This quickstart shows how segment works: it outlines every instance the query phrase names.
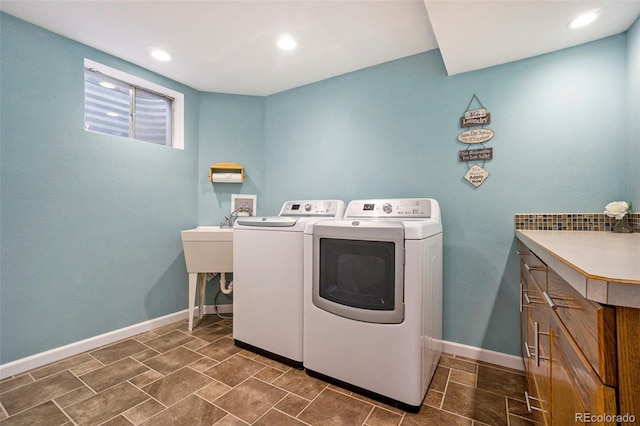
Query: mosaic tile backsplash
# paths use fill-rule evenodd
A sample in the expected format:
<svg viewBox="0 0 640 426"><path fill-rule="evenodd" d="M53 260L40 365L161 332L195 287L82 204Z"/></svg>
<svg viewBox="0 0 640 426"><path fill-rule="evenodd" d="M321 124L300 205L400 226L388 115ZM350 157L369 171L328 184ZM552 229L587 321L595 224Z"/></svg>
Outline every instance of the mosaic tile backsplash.
<svg viewBox="0 0 640 426"><path fill-rule="evenodd" d="M616 219L609 217L602 213L525 213L521 214L515 214L515 230L560 230L583 231L610 231L616 222ZM636 232L640 232L640 213L634 213L627 216L630 224Z"/></svg>

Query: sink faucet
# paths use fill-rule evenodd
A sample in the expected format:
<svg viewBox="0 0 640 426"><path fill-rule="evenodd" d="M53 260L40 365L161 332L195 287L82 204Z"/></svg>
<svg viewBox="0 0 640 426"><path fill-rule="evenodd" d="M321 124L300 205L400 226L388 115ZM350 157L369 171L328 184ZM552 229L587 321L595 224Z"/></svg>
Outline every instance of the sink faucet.
<svg viewBox="0 0 640 426"><path fill-rule="evenodd" d="M224 217L223 221L221 221L220 226L222 228L233 227L233 224L239 213L248 213L250 216L253 212L251 208L244 206L242 206L233 211L229 217Z"/></svg>

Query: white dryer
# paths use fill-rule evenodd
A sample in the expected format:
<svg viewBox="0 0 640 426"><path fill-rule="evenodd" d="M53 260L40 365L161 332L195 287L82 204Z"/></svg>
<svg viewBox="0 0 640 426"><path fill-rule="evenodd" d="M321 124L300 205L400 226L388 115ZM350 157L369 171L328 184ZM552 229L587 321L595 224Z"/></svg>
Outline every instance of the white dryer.
<svg viewBox="0 0 640 426"><path fill-rule="evenodd" d="M439 204L433 198L409 199L365 200L350 201L343 220L317 222L305 230L304 331L303 359L308 374L337 384L407 411L419 411L442 351L442 228Z"/></svg>
<svg viewBox="0 0 640 426"><path fill-rule="evenodd" d="M340 200L302 200L285 202L278 216L270 217L238 217L234 225L233 264L234 278L233 323L233 337L237 346L253 351L296 367L301 367L303 359L302 343L303 324L303 251L304 229L307 224L323 219L343 217L346 204Z"/></svg>

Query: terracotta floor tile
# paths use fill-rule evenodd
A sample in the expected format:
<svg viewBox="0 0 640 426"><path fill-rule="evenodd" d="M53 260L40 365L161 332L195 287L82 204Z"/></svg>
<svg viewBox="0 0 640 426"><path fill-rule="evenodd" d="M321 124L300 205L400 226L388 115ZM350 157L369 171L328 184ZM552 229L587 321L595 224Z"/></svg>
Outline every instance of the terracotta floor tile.
<svg viewBox="0 0 640 426"><path fill-rule="evenodd" d="M503 425L507 425L506 412L506 397L489 392L484 390L462 385L454 382L450 382L447 387L442 406L442 409L453 413L494 426Z"/></svg>
<svg viewBox="0 0 640 426"><path fill-rule="evenodd" d="M65 414L52 402L48 401L38 406L11 417L2 421L2 426L59 426L68 422L69 420Z"/></svg>
<svg viewBox="0 0 640 426"><path fill-rule="evenodd" d="M440 408L444 397L444 393L432 389L428 389L427 394L423 403L423 404L428 405L429 405L436 408Z"/></svg>
<svg viewBox="0 0 640 426"><path fill-rule="evenodd" d="M96 370L105 366L102 363L92 357L91 361L78 365L69 369L70 372L77 376L81 376L88 373Z"/></svg>
<svg viewBox="0 0 640 426"><path fill-rule="evenodd" d="M148 349L142 352L140 352L131 356L131 358L132 358L138 361L143 362L160 354L161 353L157 351L149 348Z"/></svg>
<svg viewBox="0 0 640 426"><path fill-rule="evenodd" d="M444 392L450 373L451 369L450 368L439 365L436 369L429 388L442 392Z"/></svg>
<svg viewBox="0 0 640 426"><path fill-rule="evenodd" d="M200 389L196 394L207 401L211 402L213 401L225 393L232 389L231 387L217 381L213 381L212 383Z"/></svg>
<svg viewBox="0 0 640 426"><path fill-rule="evenodd" d="M193 340L194 338L187 334L183 333L179 331L173 331L163 335L154 339L145 342L145 346L146 345L154 349L159 352L165 352L175 348L189 342Z"/></svg>
<svg viewBox="0 0 640 426"><path fill-rule="evenodd" d="M402 420L403 416L398 414L375 406L372 412L366 420L366 424L369 426L398 426Z"/></svg>
<svg viewBox="0 0 640 426"><path fill-rule="evenodd" d="M86 399L96 394L93 390L91 390L88 386L83 386L79 388L54 399L55 403L59 406L63 408L69 406Z"/></svg>
<svg viewBox="0 0 640 426"><path fill-rule="evenodd" d="M291 369L283 375L273 382L273 384L309 400L314 399L321 391L327 387L327 383L324 382L309 376L303 371L295 369Z"/></svg>
<svg viewBox="0 0 640 426"><path fill-rule="evenodd" d="M203 356L196 353L183 347L179 347L142 362L147 366L164 375L169 374L196 361L201 359Z"/></svg>
<svg viewBox="0 0 640 426"><path fill-rule="evenodd" d="M88 425L113 426L213 425L218 426L276 425L397 426L502 425L533 426L522 397L524 383L522 372L458 356L443 355L419 413L411 414L309 376L305 372L235 346L232 337L232 321L206 315L191 333L187 331L187 321L183 320L92 351L74 356L0 382L0 426L59 426Z"/></svg>
<svg viewBox="0 0 640 426"><path fill-rule="evenodd" d="M177 371L142 388L142 390L152 396L166 406L170 406L191 394L199 390L212 382L212 379L187 367L185 367Z"/></svg>
<svg viewBox="0 0 640 426"><path fill-rule="evenodd" d="M445 411L439 410L429 406L423 406L419 413L406 413L401 423L401 426L424 426L428 425L445 426L472 426L472 420Z"/></svg>
<svg viewBox="0 0 640 426"><path fill-rule="evenodd" d="M215 341L197 349L197 352L218 361L222 361L237 353L238 353L242 350L233 344L233 339L224 337L226 338L221 338Z"/></svg>
<svg viewBox="0 0 640 426"><path fill-rule="evenodd" d="M27 374L24 374L14 377L7 378L0 381L0 394L7 392L30 383L35 382L31 375Z"/></svg>
<svg viewBox="0 0 640 426"><path fill-rule="evenodd" d="M160 412L166 408L163 405L153 399L149 399L144 402L124 412L123 414L129 421L135 425L138 425L143 422L147 420Z"/></svg>
<svg viewBox="0 0 640 426"><path fill-rule="evenodd" d="M226 336L231 336L232 332L231 328L219 324L215 324L204 328L199 328L193 331L192 334L193 336L206 341L212 342Z"/></svg>
<svg viewBox="0 0 640 426"><path fill-rule="evenodd" d="M286 395L286 392L273 386L253 378L250 378L245 381L214 401L214 404L243 420L247 422L252 423L259 418Z"/></svg>
<svg viewBox="0 0 640 426"><path fill-rule="evenodd" d="M361 425L369 415L374 407L370 404L329 389L324 389L298 417L302 420L315 426L350 425Z"/></svg>
<svg viewBox="0 0 640 426"><path fill-rule="evenodd" d="M248 424L247 423L230 414L227 414L223 419L215 423L215 426L245 426Z"/></svg>
<svg viewBox="0 0 640 426"><path fill-rule="evenodd" d="M278 410L282 411L294 417L295 417L305 408L309 405L311 401L294 394L290 393L275 406Z"/></svg>
<svg viewBox="0 0 640 426"><path fill-rule="evenodd" d="M132 384L136 386L141 388L165 376L154 370L150 369L128 380Z"/></svg>
<svg viewBox="0 0 640 426"><path fill-rule="evenodd" d="M527 419L514 415L510 414L509 417L509 426L534 426L535 424L533 420Z"/></svg>
<svg viewBox="0 0 640 426"><path fill-rule="evenodd" d="M150 397L139 389L128 383L124 382L95 395L85 400L65 408L66 413L78 424L87 425L98 425L139 404L148 399Z"/></svg>
<svg viewBox="0 0 640 426"><path fill-rule="evenodd" d="M277 410L271 409L263 416L257 421L252 425L259 426L275 426L273 425L282 426L304 426L304 423Z"/></svg>
<svg viewBox="0 0 640 426"><path fill-rule="evenodd" d="M523 400L523 396L527 388L525 376L521 373L516 373L509 371L484 365L479 365L477 387L481 389L508 396L517 399Z"/></svg>
<svg viewBox="0 0 640 426"><path fill-rule="evenodd" d="M525 402L507 397L507 410L509 414L514 414L514 415L533 420L532 414L528 412L527 406Z"/></svg>
<svg viewBox="0 0 640 426"><path fill-rule="evenodd" d="M175 426L179 425L198 426L209 426L226 416L225 412L195 395L191 395L184 399L141 424L144 426Z"/></svg>
<svg viewBox="0 0 640 426"><path fill-rule="evenodd" d="M450 356L443 355L441 357L439 365L445 367L447 367L469 373L476 374L477 370L478 364L463 359L448 357Z"/></svg>
<svg viewBox="0 0 640 426"><path fill-rule="evenodd" d="M113 418L104 423L103 422L101 426L133 426L133 423L132 423L122 415Z"/></svg>
<svg viewBox="0 0 640 426"><path fill-rule="evenodd" d="M449 379L452 381L469 386L474 387L476 386L476 374L453 369L452 368Z"/></svg>
<svg viewBox="0 0 640 426"><path fill-rule="evenodd" d="M96 360L88 354L80 354L43 367L31 372L31 376L36 380L58 373L62 371L77 367Z"/></svg>
<svg viewBox="0 0 640 426"><path fill-rule="evenodd" d="M90 352L91 356L92 356L104 364L110 364L148 349L146 346L133 339L128 339L102 348L95 351Z"/></svg>
<svg viewBox="0 0 640 426"><path fill-rule="evenodd" d="M28 408L34 407L42 403L65 394L85 385L68 371L64 371L53 376L50 376L4 393L0 397L0 402L4 407L10 416Z"/></svg>
<svg viewBox="0 0 640 426"><path fill-rule="evenodd" d="M265 367L263 364L254 361L243 357L239 355L236 355L204 371L203 374L204 374L230 386L235 386L242 382Z"/></svg>
<svg viewBox="0 0 640 426"><path fill-rule="evenodd" d="M130 358L126 358L86 374L80 377L81 380L91 387L94 391L99 392L136 376L147 371L149 369L142 364Z"/></svg>

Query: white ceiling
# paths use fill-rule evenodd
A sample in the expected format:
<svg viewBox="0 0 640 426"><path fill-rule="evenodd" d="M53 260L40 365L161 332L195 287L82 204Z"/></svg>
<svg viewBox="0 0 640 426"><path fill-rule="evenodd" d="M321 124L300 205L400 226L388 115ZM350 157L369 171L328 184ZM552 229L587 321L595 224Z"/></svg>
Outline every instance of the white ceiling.
<svg viewBox="0 0 640 426"><path fill-rule="evenodd" d="M151 70L202 91L254 95L268 95L352 71L433 49L440 48L448 74L452 75L542 54L595 40L626 31L640 15L640 0L506 0L496 1L474 0L289 0L203 0L191 1L169 0L39 0L1 0L0 10L34 24ZM577 31L568 29L567 24L578 12L597 7L602 9L600 19L591 26ZM281 33L290 33L298 40L298 48L290 52L280 52L274 44ZM149 57L150 47L160 47L170 52L174 58L170 63L160 63Z"/></svg>

